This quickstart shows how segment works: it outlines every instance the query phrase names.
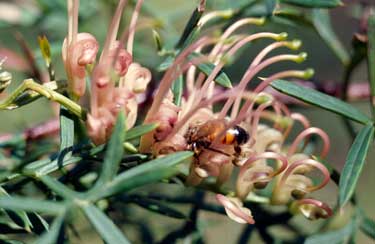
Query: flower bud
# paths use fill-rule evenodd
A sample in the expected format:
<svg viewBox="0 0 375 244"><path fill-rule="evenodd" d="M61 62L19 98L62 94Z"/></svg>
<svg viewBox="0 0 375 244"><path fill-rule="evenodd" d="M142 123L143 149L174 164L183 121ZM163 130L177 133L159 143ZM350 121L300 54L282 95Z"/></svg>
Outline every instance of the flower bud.
<svg viewBox="0 0 375 244"><path fill-rule="evenodd" d="M86 70L85 72L86 65L94 63L96 59L96 55L99 49L99 45L94 36L88 33L79 33L77 36L77 40L73 43L68 43L67 39L65 39L63 44L62 51L62 56L65 67L68 77L68 87L71 92L76 96L81 97L85 93L86 81L85 82Z"/></svg>
<svg viewBox="0 0 375 244"><path fill-rule="evenodd" d="M124 78L124 81L120 81L120 82L124 82L123 86L135 93L141 93L145 91L149 82L151 81L152 75L151 77L151 72L146 68L142 67L137 63L132 63L129 67L129 68Z"/></svg>
<svg viewBox="0 0 375 244"><path fill-rule="evenodd" d="M12 77L11 73L7 72L8 71L4 71L0 73L0 93L4 91L11 83Z"/></svg>

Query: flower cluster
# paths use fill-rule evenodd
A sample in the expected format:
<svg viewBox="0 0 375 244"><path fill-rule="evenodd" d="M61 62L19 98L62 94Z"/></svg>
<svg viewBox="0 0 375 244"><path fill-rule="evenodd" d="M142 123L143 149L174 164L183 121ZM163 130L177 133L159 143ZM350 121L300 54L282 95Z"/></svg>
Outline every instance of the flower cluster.
<svg viewBox="0 0 375 244"><path fill-rule="evenodd" d="M123 110L127 117L126 124L127 128L131 128L136 122L138 106L137 101L137 94L144 92L151 79L151 72L134 61L132 53L136 24L143 1L138 1L132 16L128 30L124 32L120 38L117 38L119 26L122 14L127 1L125 0L120 0L110 25L102 51L98 62L96 62L96 57L99 49L99 45L95 37L89 33L78 33L78 18L79 0L68 0L68 34L64 42L62 49L62 54L65 67L68 78L68 86L71 97L78 99L85 94L87 72L91 79L91 87L90 110L87 120L88 133L90 137L95 144L101 144L107 141L112 131L118 112ZM124 45L126 39L126 49Z"/></svg>
<svg viewBox="0 0 375 244"><path fill-rule="evenodd" d="M145 135L141 138L140 152L151 153L156 157L183 150L190 150L194 152L194 159L190 166L190 172L186 179L186 184L193 186L200 185L207 177L215 177L218 185L225 184L234 173L233 168L238 167L240 172L236 176L235 196L217 195L217 200L224 206L229 217L240 223L254 223L250 210L244 207L243 203L252 191L265 188L272 180L274 184L270 203L276 205L287 205L303 214L310 219L325 218L332 214L331 208L318 200L306 198L308 194L324 187L330 179L328 170L316 157L304 151L314 133L323 139L323 150L317 154L321 159L325 157L329 149L329 138L323 130L311 126L308 120L301 114L291 113L287 107L265 91L271 82L277 79L292 77L306 79L313 75L313 70L286 70L256 81L257 74L272 64L284 61L303 62L307 53L293 54L283 54L267 57L271 51L284 47L294 50L299 49L301 42L297 40L288 41L286 33L261 32L253 34L236 33L241 27L251 24L262 25L265 19L251 18L243 18L226 28L221 36L206 34L179 52L173 63L165 73L156 92L153 103L147 114L145 122L157 122L158 126L155 131ZM236 86L225 89L217 84L223 68L229 59L247 44L256 40L266 38L275 41L265 47L252 61ZM176 98L171 89L173 83L179 76L183 76L186 84L186 91L179 106L174 102ZM223 12L212 12L202 17L198 25L199 29L214 19L223 16ZM304 128L294 139L289 136L295 122L300 122ZM209 62L215 65L209 74L200 71L200 64ZM318 185L310 174L315 171L321 172L322 179ZM251 90L247 88L251 81L255 84ZM222 106L220 110L215 110L213 104ZM292 144L286 142L292 139Z"/></svg>

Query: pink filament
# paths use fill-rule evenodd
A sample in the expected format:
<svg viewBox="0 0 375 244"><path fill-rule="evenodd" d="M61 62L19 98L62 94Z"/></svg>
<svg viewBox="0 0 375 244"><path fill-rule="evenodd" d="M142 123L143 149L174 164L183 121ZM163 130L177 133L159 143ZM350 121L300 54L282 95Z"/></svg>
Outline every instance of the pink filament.
<svg viewBox="0 0 375 244"><path fill-rule="evenodd" d="M210 38L204 37L192 44L179 54L172 65L164 75L160 83L159 89L157 91L155 95L154 100L146 116L145 121L146 122L147 122L152 118L159 108L163 99L169 90L172 83L177 77L175 70L180 64L184 62L185 58L194 50L202 44L202 42L205 42ZM215 40L211 39L213 43Z"/></svg>
<svg viewBox="0 0 375 244"><path fill-rule="evenodd" d="M144 0L138 0L134 11L132 16L129 28L129 34L127 42L127 50L132 56L133 50L133 45L135 33L136 25L137 21L140 11L142 5Z"/></svg>
<svg viewBox="0 0 375 244"><path fill-rule="evenodd" d="M109 27L109 30L107 34L102 53L100 60L101 61L106 58L111 47L116 40L117 35L121 18L124 8L127 4L127 0L120 0L118 4L113 18Z"/></svg>
<svg viewBox="0 0 375 244"><path fill-rule="evenodd" d="M281 163L280 167L270 175L269 174L268 178L271 179L282 172L286 169L288 165L288 161L286 157L280 154L273 152L265 152L258 155L253 156L248 159L242 167L241 165L239 176L240 177L245 173L248 168L250 168L253 163L260 159L272 159L279 160Z"/></svg>
<svg viewBox="0 0 375 244"><path fill-rule="evenodd" d="M287 179L293 172L296 168L300 166L307 165L312 166L321 171L324 177L322 181L319 185L307 188L308 192L312 192L322 188L329 182L330 178L330 174L327 168L321 163L315 160L311 159L303 159L295 162L289 165L282 177L279 183L280 188L285 183Z"/></svg>
<svg viewBox="0 0 375 244"><path fill-rule="evenodd" d="M249 67L247 71L245 73L238 86L238 88L239 92L243 92L248 84L255 75L256 74L263 69L268 66L274 63L282 61L291 60L295 59L297 55L284 54L272 57L268 59L267 59L258 65L254 67ZM222 118L226 115L230 107L233 103L236 98L232 98L227 101L222 110L220 113L219 117ZM240 98L237 97L238 101Z"/></svg>
<svg viewBox="0 0 375 244"><path fill-rule="evenodd" d="M261 32L261 33L252 34L241 40L232 47L226 54L226 56L230 57L234 55L238 50L246 44L256 39L263 38L271 38L271 36L276 36L276 34L272 33L265 32ZM219 62L207 78L197 96L197 101L199 101L204 94L205 94L210 83L213 81L217 74L218 74L225 64L224 62ZM239 85L241 88L240 92L246 84L241 84L245 82L241 81Z"/></svg>
<svg viewBox="0 0 375 244"><path fill-rule="evenodd" d="M325 158L329 151L330 145L330 141L328 135L322 129L314 127L310 127L302 131L295 139L290 147L288 151L288 157L292 156L297 150L297 148L301 141L308 136L312 134L316 134L320 136L322 138L323 142L323 147L320 156L323 158Z"/></svg>

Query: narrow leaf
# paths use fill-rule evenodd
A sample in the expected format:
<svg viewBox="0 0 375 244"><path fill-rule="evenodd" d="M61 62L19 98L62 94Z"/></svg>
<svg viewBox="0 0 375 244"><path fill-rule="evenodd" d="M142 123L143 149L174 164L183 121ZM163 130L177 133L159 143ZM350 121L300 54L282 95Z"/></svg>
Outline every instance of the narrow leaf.
<svg viewBox="0 0 375 244"><path fill-rule="evenodd" d="M304 244L320 244L325 243L336 244L341 243L349 239L350 237L356 229L356 222L357 221L353 220L351 222L341 229L324 233L313 235L309 237L305 240Z"/></svg>
<svg viewBox="0 0 375 244"><path fill-rule="evenodd" d="M198 7L197 7L192 14L188 22L185 27L180 39L179 40L176 46L176 48L181 48L189 37L190 36L191 38L191 34L196 30L197 26L198 23L203 13L203 10Z"/></svg>
<svg viewBox="0 0 375 244"><path fill-rule="evenodd" d="M283 23L294 26L294 27L301 26L301 24L302 24L308 27L313 27L313 25L310 19L302 12L298 9L297 8L293 8L287 7L289 8L284 8L276 9L273 14L272 21L275 21L275 16L276 18L278 17L284 19ZM276 19L276 22L278 22L278 19Z"/></svg>
<svg viewBox="0 0 375 244"><path fill-rule="evenodd" d="M190 45L196 40L200 33L200 27L198 26L196 26L191 32L183 43L180 48L180 50L184 50L185 49Z"/></svg>
<svg viewBox="0 0 375 244"><path fill-rule="evenodd" d="M65 108L61 106L60 109L60 152L63 152L64 156L65 157L69 158L71 156L71 152L66 153L65 151L70 149L73 146L74 142L74 125L73 114L72 114Z"/></svg>
<svg viewBox="0 0 375 244"><path fill-rule="evenodd" d="M340 178L339 189L339 204L341 208L348 202L352 195L355 189L358 180L362 170L369 147L373 139L374 133L374 128L372 125L368 125L361 129L359 133L356 137L349 151L342 173Z"/></svg>
<svg viewBox="0 0 375 244"><path fill-rule="evenodd" d="M320 36L335 54L341 62L344 65L348 65L350 61L350 58L348 53L343 45L338 38L332 27L330 17L328 11L329 10L321 9L314 9L312 12L312 19L314 26L316 30Z"/></svg>
<svg viewBox="0 0 375 244"><path fill-rule="evenodd" d="M87 205L83 207L83 210L86 216L93 226L97 231L106 243L117 244L123 244L130 243L122 233L110 219L100 210L94 206L92 205Z"/></svg>
<svg viewBox="0 0 375 244"><path fill-rule="evenodd" d="M371 103L373 114L374 119L375 117L375 15L373 12L372 14L368 20L368 50L367 54L368 60L368 68L370 85L371 99Z"/></svg>
<svg viewBox="0 0 375 244"><path fill-rule="evenodd" d="M296 98L305 102L330 111L348 118L363 124L371 123L371 119L354 107L349 104L342 101L336 98L317 91L313 89L300 86L291 82L283 80L276 80L271 83L272 87L281 92L288 95Z"/></svg>
<svg viewBox="0 0 375 244"><path fill-rule="evenodd" d="M179 211L168 206L167 205L155 200L151 199L136 197L131 197L130 201L138 205L139 206L144 208L150 211L166 216L179 219L186 219L186 218L185 214L184 214Z"/></svg>
<svg viewBox="0 0 375 244"><path fill-rule="evenodd" d="M100 186L105 183L111 181L116 174L118 170L124 151L123 144L125 137L125 115L121 112L118 116L116 124L111 136L105 155L104 161L101 172L100 176L95 186Z"/></svg>
<svg viewBox="0 0 375 244"><path fill-rule="evenodd" d="M125 136L125 140L127 141L138 138L139 137L151 131L152 131L158 127L158 124L156 123L152 123L150 124L146 124L137 126L132 128L126 132Z"/></svg>
<svg viewBox="0 0 375 244"><path fill-rule="evenodd" d="M182 98L183 92L184 79L183 75L181 75L173 82L172 86L172 90L174 97L174 104L177 104L175 105L180 106Z"/></svg>
<svg viewBox="0 0 375 244"><path fill-rule="evenodd" d="M63 227L64 219L64 215L61 215L56 218L51 226L51 228L46 232L37 240L33 243L38 244L49 244L58 243L57 240L60 234Z"/></svg>
<svg viewBox="0 0 375 244"><path fill-rule="evenodd" d="M344 4L340 1L342 0L280 0L281 3L286 3L298 6L309 8L331 8L341 6Z"/></svg>
<svg viewBox="0 0 375 244"><path fill-rule="evenodd" d="M116 193L130 190L140 186L156 182L162 179L170 177L176 174L179 170L177 166L182 163L193 155L193 152L179 152L165 156L166 157L158 158L131 169L119 175L111 182L107 186L103 191L97 192L93 192L91 198L98 199L116 194Z"/></svg>
<svg viewBox="0 0 375 244"><path fill-rule="evenodd" d="M45 176L41 176L40 179L44 184L54 192L64 198L68 199L72 199L77 198L77 193L72 190L57 180L47 175L43 175Z"/></svg>
<svg viewBox="0 0 375 244"><path fill-rule="evenodd" d="M228 76L227 75L222 69L215 78L216 79L214 79L216 83L226 88L230 88L232 87L232 83ZM215 67L214 63L206 62L205 63L201 63L197 65L198 69L206 75L209 76L212 72ZM196 52L189 55L190 60L191 59L196 58L198 58L198 59L203 57L202 54Z"/></svg>
<svg viewBox="0 0 375 244"><path fill-rule="evenodd" d="M13 222L22 228L29 230L32 228L32 224L25 211L17 211L7 210L5 211L9 218L13 220ZM0 188L0 196L3 197L10 197L10 196L1 186Z"/></svg>
<svg viewBox="0 0 375 244"><path fill-rule="evenodd" d="M25 243L17 240L4 239L0 239L1 243L4 244L23 244ZM1 25L1 21L0 23Z"/></svg>
<svg viewBox="0 0 375 244"><path fill-rule="evenodd" d="M29 219L32 224L32 232L33 232L39 235L43 233L45 231L49 229L49 225L47 221L46 223L46 220L38 214L34 212L31 212L27 214Z"/></svg>
<svg viewBox="0 0 375 244"><path fill-rule="evenodd" d="M362 232L369 236L371 238L375 240L375 221L365 216L363 216L363 218L360 224L360 228Z"/></svg>
<svg viewBox="0 0 375 244"><path fill-rule="evenodd" d="M60 214L65 211L65 208L64 203L61 203L43 200L39 200L22 197L1 197L0 200L0 208L8 209L14 211L21 210L29 212L34 212L32 211L39 212L48 213L53 215L57 215Z"/></svg>
<svg viewBox="0 0 375 244"><path fill-rule="evenodd" d="M173 63L175 59L175 57L173 56L167 56L163 62L156 68L158 72L159 71L164 71L168 69Z"/></svg>
<svg viewBox="0 0 375 244"><path fill-rule="evenodd" d="M61 161L60 158L50 159L42 159L29 164L24 168L23 173L23 174L31 176L35 178L39 178L44 175L48 174L54 171L62 168L68 165L76 163L81 161L84 158L81 156L72 156L71 158L65 159ZM104 145L101 145L91 149L88 154L90 155L94 155L104 150Z"/></svg>
<svg viewBox="0 0 375 244"><path fill-rule="evenodd" d="M27 231L26 230L19 227L10 222L7 222L3 221L5 222L0 222L0 236L3 235L14 234L27 233ZM1 240L0 238L0 243L2 243Z"/></svg>

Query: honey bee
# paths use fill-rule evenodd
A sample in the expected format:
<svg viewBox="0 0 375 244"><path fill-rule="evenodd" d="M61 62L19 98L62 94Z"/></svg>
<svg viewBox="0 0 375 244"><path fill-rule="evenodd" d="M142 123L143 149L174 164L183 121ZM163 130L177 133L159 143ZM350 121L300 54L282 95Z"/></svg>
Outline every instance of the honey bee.
<svg viewBox="0 0 375 244"><path fill-rule="evenodd" d="M227 126L227 122L225 120L215 119L207 121L203 124L197 126L193 126L189 128L185 136L190 149L198 156L202 150L206 149L220 153L228 154L210 147L213 141L225 130ZM249 140L249 136L248 131L237 125L233 127L226 130L223 137L220 141L226 145L233 145L236 152L240 154L240 148L239 146L245 143Z"/></svg>

